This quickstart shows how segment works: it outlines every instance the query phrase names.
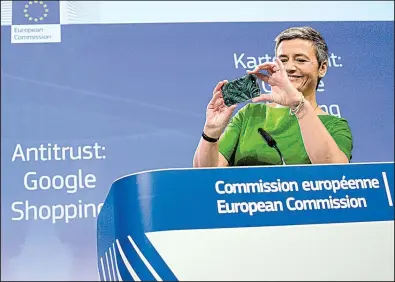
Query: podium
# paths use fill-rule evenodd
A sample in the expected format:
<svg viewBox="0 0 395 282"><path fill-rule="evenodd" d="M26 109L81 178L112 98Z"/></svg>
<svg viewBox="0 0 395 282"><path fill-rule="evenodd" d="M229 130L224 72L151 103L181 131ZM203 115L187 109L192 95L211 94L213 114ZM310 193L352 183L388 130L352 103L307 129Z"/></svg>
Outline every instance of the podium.
<svg viewBox="0 0 395 282"><path fill-rule="evenodd" d="M323 280L366 280L375 281L394 280L394 162L357 164L213 168L183 169L166 169L142 172L125 176L114 182L99 214L97 224L97 252L99 277L103 281L175 281L220 280L224 281Z"/></svg>

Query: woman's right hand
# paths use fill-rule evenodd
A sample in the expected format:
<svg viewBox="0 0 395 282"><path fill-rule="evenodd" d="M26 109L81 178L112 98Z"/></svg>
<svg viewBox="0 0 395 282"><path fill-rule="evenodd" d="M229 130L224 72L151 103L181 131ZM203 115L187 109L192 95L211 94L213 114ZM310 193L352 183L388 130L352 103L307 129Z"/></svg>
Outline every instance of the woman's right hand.
<svg viewBox="0 0 395 282"><path fill-rule="evenodd" d="M204 128L204 133L210 137L215 138L219 138L222 133L227 125L231 117L233 112L238 105L233 105L229 107L225 105L221 89L221 87L229 81L225 80L218 83L213 92L213 96L209 103L207 107L206 114L206 122Z"/></svg>

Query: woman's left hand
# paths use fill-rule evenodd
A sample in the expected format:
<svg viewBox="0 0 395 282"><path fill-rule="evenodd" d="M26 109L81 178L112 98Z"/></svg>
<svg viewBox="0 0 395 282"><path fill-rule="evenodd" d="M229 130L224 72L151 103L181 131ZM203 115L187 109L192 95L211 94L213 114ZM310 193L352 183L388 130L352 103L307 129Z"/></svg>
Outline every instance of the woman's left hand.
<svg viewBox="0 0 395 282"><path fill-rule="evenodd" d="M270 101L282 105L291 107L295 106L300 102L302 93L299 92L292 84L289 78L286 70L283 63L277 57L275 62L267 62L257 66L251 71L247 71L248 74L253 74L263 81L271 85L272 91L270 94L262 94L258 97L252 99L252 102ZM258 71L265 70L270 74L268 75L264 75Z"/></svg>

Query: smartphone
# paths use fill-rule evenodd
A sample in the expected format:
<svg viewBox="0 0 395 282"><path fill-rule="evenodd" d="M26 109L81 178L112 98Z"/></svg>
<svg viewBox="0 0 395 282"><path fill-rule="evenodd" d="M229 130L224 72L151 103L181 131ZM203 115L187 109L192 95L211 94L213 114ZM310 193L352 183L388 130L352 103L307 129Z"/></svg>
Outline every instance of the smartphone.
<svg viewBox="0 0 395 282"><path fill-rule="evenodd" d="M225 84L221 88L224 100L226 106L230 106L232 105L241 103L256 97L260 96L260 88L256 76L252 74L248 74L244 76L231 81Z"/></svg>

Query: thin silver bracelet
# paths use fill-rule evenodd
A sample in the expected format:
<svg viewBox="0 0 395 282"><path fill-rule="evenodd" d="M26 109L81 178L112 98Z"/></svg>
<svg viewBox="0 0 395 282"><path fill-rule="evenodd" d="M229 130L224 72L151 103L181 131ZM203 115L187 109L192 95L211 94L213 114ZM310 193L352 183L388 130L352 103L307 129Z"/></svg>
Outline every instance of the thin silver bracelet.
<svg viewBox="0 0 395 282"><path fill-rule="evenodd" d="M298 105L295 107L290 107L290 114L294 115L298 113L299 113L299 112L304 105L305 101L305 99L303 95L301 95L301 98Z"/></svg>

